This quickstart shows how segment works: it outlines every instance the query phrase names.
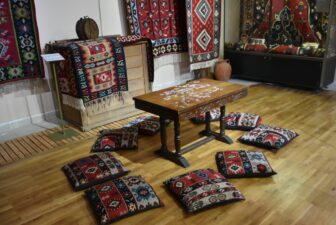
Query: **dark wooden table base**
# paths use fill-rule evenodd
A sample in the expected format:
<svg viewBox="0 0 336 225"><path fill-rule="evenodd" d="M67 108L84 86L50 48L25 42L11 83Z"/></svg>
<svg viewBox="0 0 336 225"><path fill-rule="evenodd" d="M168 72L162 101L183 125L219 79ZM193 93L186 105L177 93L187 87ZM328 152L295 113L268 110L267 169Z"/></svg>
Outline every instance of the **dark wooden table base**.
<svg viewBox="0 0 336 225"><path fill-rule="evenodd" d="M175 152L169 151L167 144L167 136L165 118L160 115L160 126L161 144L161 148L154 152L157 154L185 168L189 166L188 161L181 155L192 150L204 144L205 144L214 139L230 144L233 143L232 139L225 134L225 122L224 124L225 116L225 105L220 108L220 131L221 132L217 133L211 130L210 122L211 124L210 112L206 112L205 129L199 133L203 136L207 137L186 147L181 149L180 123L177 118L174 122L174 132Z"/></svg>

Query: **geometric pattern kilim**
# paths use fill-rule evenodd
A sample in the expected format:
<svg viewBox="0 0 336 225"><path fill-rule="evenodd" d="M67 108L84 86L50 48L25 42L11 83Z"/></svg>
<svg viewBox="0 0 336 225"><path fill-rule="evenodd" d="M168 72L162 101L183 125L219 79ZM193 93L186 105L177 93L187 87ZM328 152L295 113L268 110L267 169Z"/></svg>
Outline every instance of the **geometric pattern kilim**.
<svg viewBox="0 0 336 225"><path fill-rule="evenodd" d="M129 216L151 209L161 207L163 206L163 204L151 186L140 176L129 176L126 177L115 179L93 187L87 190L86 193L87 198L90 203L97 218L99 224L108 224Z"/></svg>
<svg viewBox="0 0 336 225"><path fill-rule="evenodd" d="M178 199L189 213L212 207L219 205L237 201L244 200L245 199L241 192L234 186L229 182L226 179L223 175L211 169L200 169L171 178L163 183L169 188L169 189Z"/></svg>
<svg viewBox="0 0 336 225"><path fill-rule="evenodd" d="M186 0L187 19L188 39L189 54L191 66L189 67L193 70L210 67L215 63L219 55L220 24L221 8L221 4L220 0Z"/></svg>
<svg viewBox="0 0 336 225"><path fill-rule="evenodd" d="M265 155L261 152L240 150L238 151L230 150L225 151L217 152L216 157L216 161L219 172L227 178L233 178L254 177L267 177L276 174L270 165Z"/></svg>

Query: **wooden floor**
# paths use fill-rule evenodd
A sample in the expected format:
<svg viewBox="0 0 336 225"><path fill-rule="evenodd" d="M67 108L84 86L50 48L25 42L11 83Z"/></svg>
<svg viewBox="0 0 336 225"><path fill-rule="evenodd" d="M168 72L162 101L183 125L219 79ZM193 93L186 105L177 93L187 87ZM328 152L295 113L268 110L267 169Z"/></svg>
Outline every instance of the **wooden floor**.
<svg viewBox="0 0 336 225"><path fill-rule="evenodd" d="M70 125L66 125L65 128L70 128L74 130L80 134L75 136L56 141L50 138L50 134L60 133L62 128L58 127L39 132L0 143L0 167L24 159L29 158L39 153L53 150L58 147L90 138L97 137L100 130L104 129L113 128L117 128L121 127L140 115L138 115L118 121L107 124L103 126L100 126L87 132L81 132L78 127ZM143 113L144 116L147 113Z"/></svg>
<svg viewBox="0 0 336 225"><path fill-rule="evenodd" d="M216 152L225 149L257 149L257 148L241 144L236 141L230 146L215 140L184 155L192 165L188 168L184 169L155 155L153 151L159 148L159 135L152 137L141 138L139 142L140 147L138 151L131 150L119 152L114 154L128 167L132 170L131 175L143 175L147 181L151 184L164 203L165 207L152 210L124 219L113 224L179 225L197 224L201 225L222 224L273 224L310 224L315 225L336 224L336 122L336 92L325 92L315 93L264 85L250 87L249 96L227 106L227 111L242 111L260 114L263 118L264 123L293 129L300 134L298 138L276 153L260 149L265 153L273 167L279 173L271 178L229 179L232 183L238 187L246 197L245 201L214 208L196 214L188 215L182 208L164 188L162 182L167 178L189 171L202 168L211 168L216 169L214 158ZM52 151L40 153L34 156L0 168L0 224L59 224L63 225L70 224L97 224L83 192L74 192L60 168L69 161L88 155L95 138L90 137L85 140L67 144ZM202 128L187 121L182 126L182 143L197 140L197 133ZM242 135L243 131L228 131L227 133L235 140ZM172 145L172 124L168 133ZM218 128L216 122L213 127Z"/></svg>

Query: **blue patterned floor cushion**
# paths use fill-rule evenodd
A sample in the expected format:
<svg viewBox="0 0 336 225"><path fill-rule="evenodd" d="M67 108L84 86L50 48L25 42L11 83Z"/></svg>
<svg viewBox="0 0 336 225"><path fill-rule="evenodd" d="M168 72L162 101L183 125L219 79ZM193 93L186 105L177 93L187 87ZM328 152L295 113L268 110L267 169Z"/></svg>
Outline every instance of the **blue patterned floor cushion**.
<svg viewBox="0 0 336 225"><path fill-rule="evenodd" d="M98 224L105 225L135 214L151 209L161 207L163 206L163 204L151 186L140 176L130 176L116 179L115 179L93 187L85 191L88 200L97 218Z"/></svg>
<svg viewBox="0 0 336 225"><path fill-rule="evenodd" d="M154 116L150 115L148 116L144 116L138 117L134 120L127 124L125 127L138 127L139 133L141 135L147 135L151 136L154 135L159 132L160 128L160 119L158 116Z"/></svg>
<svg viewBox="0 0 336 225"><path fill-rule="evenodd" d="M295 132L287 129L269 126L270 125L259 125L258 127L246 133L241 137L239 139L240 142L257 146L262 147L268 149L273 149L277 150L281 148L292 140L299 135Z"/></svg>
<svg viewBox="0 0 336 225"><path fill-rule="evenodd" d="M250 151L240 150L238 151L232 150L217 152L216 157L216 161L219 172L227 178L234 178L257 177L268 177L277 173L273 170L265 156L262 152Z"/></svg>
<svg viewBox="0 0 336 225"><path fill-rule="evenodd" d="M68 178L74 189L78 191L103 182L107 180L117 178L124 175L128 173L129 171L123 164L110 153L98 153L74 161L66 165L62 168L65 174Z"/></svg>
<svg viewBox="0 0 336 225"><path fill-rule="evenodd" d="M237 201L243 200L245 199L239 190L230 183L227 180L223 175L211 169L201 169L178 176L172 178L164 182L164 183L168 188L178 199L183 205L188 212L194 212L215 206Z"/></svg>
<svg viewBox="0 0 336 225"><path fill-rule="evenodd" d="M210 121L218 121L220 118L220 110L219 108L215 108L210 111ZM205 121L206 113L204 113L206 112L202 113L198 116L194 118L190 119L193 120L191 121L198 124L199 123L205 123Z"/></svg>
<svg viewBox="0 0 336 225"><path fill-rule="evenodd" d="M92 151L95 152L112 151L116 150L133 149L137 149L138 147L138 131L137 127L129 127L131 128L111 129L107 129L100 131L100 135L92 147Z"/></svg>
<svg viewBox="0 0 336 225"><path fill-rule="evenodd" d="M260 116L259 115L241 112L230 112L225 118L225 127L226 129L237 130L243 130L248 131L253 129L260 125L262 120Z"/></svg>

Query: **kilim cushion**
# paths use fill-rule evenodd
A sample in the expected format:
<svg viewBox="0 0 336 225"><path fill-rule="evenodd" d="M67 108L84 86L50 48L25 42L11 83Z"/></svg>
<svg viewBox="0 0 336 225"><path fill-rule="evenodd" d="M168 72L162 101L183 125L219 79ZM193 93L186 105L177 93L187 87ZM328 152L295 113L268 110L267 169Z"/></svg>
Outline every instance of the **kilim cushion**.
<svg viewBox="0 0 336 225"><path fill-rule="evenodd" d="M89 189L85 192L88 199L98 220L98 223L102 225L109 224L120 219L151 209L161 207L163 206L163 204L150 185L140 176L130 176L128 177L118 178L93 187Z"/></svg>
<svg viewBox="0 0 336 225"><path fill-rule="evenodd" d="M92 151L94 152L109 151L127 149L137 149L138 147L138 131L137 127L129 127L131 128L111 129L101 130L100 135L93 146L92 147Z"/></svg>
<svg viewBox="0 0 336 225"><path fill-rule="evenodd" d="M226 129L239 130L244 130L248 131L253 129L260 125L262 119L261 118L259 115L241 112L231 112L233 113L229 113L225 118L225 127Z"/></svg>
<svg viewBox="0 0 336 225"><path fill-rule="evenodd" d="M231 178L254 177L267 177L276 174L270 165L265 156L262 152L250 151L241 150L237 151L233 151L228 151L217 152L216 157L216 161L219 172L227 178Z"/></svg>
<svg viewBox="0 0 336 225"><path fill-rule="evenodd" d="M129 171L119 160L109 153L99 153L82 158L72 162L66 165L62 168L65 174L68 178L70 182L75 190L82 190L91 186L97 184L101 183L107 180L116 178L124 175L128 173Z"/></svg>
<svg viewBox="0 0 336 225"><path fill-rule="evenodd" d="M239 139L240 142L266 148L267 149L275 149L277 150L281 148L293 139L299 135L295 132L287 129L269 126L270 125L259 125L258 127L246 133L241 137Z"/></svg>
<svg viewBox="0 0 336 225"><path fill-rule="evenodd" d="M194 212L214 206L237 201L245 199L239 190L226 180L226 178L221 174L211 169L201 169L178 176L172 178L164 182L164 183L169 189L178 199L184 206L188 212Z"/></svg>
<svg viewBox="0 0 336 225"><path fill-rule="evenodd" d="M156 134L160 129L160 119L159 117L150 115L151 116L142 116L137 118L126 125L126 127L136 126L139 130L139 134L142 135L149 135L151 136Z"/></svg>
<svg viewBox="0 0 336 225"><path fill-rule="evenodd" d="M220 110L219 108L215 108L210 111L210 121L218 121L220 118ZM206 112L202 113L198 116L194 118L190 119L195 123L204 123L205 121L206 113L204 113Z"/></svg>

